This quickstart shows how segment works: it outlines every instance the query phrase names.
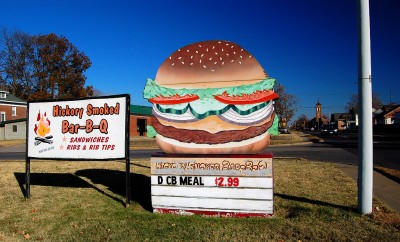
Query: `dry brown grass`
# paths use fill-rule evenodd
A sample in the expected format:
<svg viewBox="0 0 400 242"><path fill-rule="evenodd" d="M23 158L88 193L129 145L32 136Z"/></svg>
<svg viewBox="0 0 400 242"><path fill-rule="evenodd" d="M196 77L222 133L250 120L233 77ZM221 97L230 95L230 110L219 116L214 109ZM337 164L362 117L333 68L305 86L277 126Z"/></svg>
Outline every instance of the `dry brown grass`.
<svg viewBox="0 0 400 242"><path fill-rule="evenodd" d="M387 168L380 166L374 166L374 170L393 180L397 182L398 183L400 183L400 170L398 170Z"/></svg>
<svg viewBox="0 0 400 242"><path fill-rule="evenodd" d="M275 179L275 216L269 219L251 218L209 218L198 216L184 216L152 214L151 209L150 172L149 160L132 160L132 204L127 209L122 205L125 200L125 163L121 161L93 162L61 161L32 161L31 166L32 179L31 198L26 202L22 195L25 166L23 161L0 161L0 203L2 207L0 211L0 241L38 240L43 241L98 241L187 240L226 241L239 240L252 241L275 240L329 241L334 240L363 241L400 241L400 216L388 208L378 200L374 201L374 211L372 215L361 216L356 213L357 196L356 183L333 165L301 160L275 159L274 175Z"/></svg>

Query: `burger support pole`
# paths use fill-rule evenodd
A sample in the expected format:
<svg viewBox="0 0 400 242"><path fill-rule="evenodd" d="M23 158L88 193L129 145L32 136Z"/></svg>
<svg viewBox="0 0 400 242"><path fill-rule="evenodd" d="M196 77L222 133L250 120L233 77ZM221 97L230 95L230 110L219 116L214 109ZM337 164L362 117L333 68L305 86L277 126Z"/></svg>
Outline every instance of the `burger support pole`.
<svg viewBox="0 0 400 242"><path fill-rule="evenodd" d="M364 215L372 212L372 202L373 180L373 144L372 121L372 94L371 71L370 35L369 6L369 0L358 0L358 51L359 55L358 60L358 102L360 118L358 136L358 155L359 159L358 170L358 212Z"/></svg>
<svg viewBox="0 0 400 242"><path fill-rule="evenodd" d="M30 185L31 181L30 174L30 157L28 157L28 142L29 118L29 106L28 104L27 113L27 118L26 133L25 158L25 190L24 197L25 195L25 200L29 198L30 196Z"/></svg>
<svg viewBox="0 0 400 242"><path fill-rule="evenodd" d="M127 207L130 205L131 201L131 185L130 166L129 148L130 140L130 133L129 129L130 125L130 97L129 94L126 98L126 110L125 131L126 129L125 138L125 152L126 172L126 201L125 206Z"/></svg>

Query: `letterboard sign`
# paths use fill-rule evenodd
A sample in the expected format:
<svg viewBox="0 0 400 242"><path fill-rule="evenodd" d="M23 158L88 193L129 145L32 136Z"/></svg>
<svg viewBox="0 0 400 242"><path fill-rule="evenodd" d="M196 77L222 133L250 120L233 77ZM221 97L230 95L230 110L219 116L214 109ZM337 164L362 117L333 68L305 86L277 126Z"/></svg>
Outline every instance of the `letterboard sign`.
<svg viewBox="0 0 400 242"><path fill-rule="evenodd" d="M195 214L201 214L210 216L257 217L267 217L273 215L273 177L272 154L240 155L217 155L201 156L191 155L183 156L159 154L151 156L151 190L153 210L158 213Z"/></svg>

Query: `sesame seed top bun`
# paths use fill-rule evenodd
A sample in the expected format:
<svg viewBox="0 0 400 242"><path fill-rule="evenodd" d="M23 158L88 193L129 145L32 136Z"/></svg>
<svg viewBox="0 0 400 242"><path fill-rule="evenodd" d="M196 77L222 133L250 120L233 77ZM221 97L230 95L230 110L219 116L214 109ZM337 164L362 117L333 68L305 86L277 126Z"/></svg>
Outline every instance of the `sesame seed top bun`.
<svg viewBox="0 0 400 242"><path fill-rule="evenodd" d="M234 86L238 86L257 83L269 77L256 59L247 51L238 45L232 42L214 40L216 41L208 41L198 42L184 47L176 51L161 64L156 75L155 82L160 85L171 88L216 88Z"/></svg>

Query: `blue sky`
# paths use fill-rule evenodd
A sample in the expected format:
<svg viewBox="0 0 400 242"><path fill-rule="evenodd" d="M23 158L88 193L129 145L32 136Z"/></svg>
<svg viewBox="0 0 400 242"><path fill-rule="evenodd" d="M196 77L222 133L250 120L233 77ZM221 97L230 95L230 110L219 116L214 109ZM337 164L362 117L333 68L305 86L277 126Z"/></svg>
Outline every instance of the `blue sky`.
<svg viewBox="0 0 400 242"><path fill-rule="evenodd" d="M91 59L93 65L87 72L87 85L91 85L107 94L116 94L127 93L131 95L131 103L138 105L151 105L141 96L147 78L155 78L158 68L167 57L179 48L192 43L205 40L226 40L235 42L250 52L260 63L269 75L285 86L288 92L297 96L299 100L299 107L296 116L303 114L310 118L315 117L315 103L320 99L324 115L343 111L352 94L357 93L358 66L357 61L357 0L351 0L218 0L185 0L151 1L139 0L115 1L90 0L86 1L24 0L1 0L0 5L0 27L27 32L33 35L53 33L64 36ZM370 0L372 67L372 87L384 103L395 102L400 103L400 85L397 73L400 67L400 0Z"/></svg>

